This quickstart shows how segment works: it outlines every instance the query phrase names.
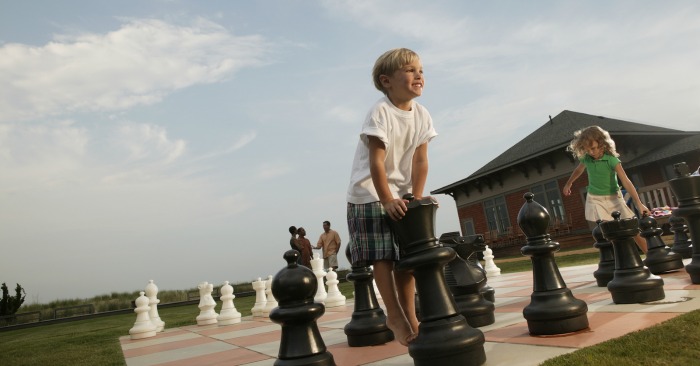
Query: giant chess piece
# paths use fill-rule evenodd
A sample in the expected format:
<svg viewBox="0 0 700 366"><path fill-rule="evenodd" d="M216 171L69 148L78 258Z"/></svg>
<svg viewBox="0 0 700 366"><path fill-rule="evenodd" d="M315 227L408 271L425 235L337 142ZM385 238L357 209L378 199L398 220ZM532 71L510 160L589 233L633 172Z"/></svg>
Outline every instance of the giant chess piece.
<svg viewBox="0 0 700 366"><path fill-rule="evenodd" d="M262 311L262 317L268 317L270 312L279 305L275 298L272 290L272 286L273 278L270 274L265 282L266 286L265 292L266 296L266 303Z"/></svg>
<svg viewBox="0 0 700 366"><path fill-rule="evenodd" d="M218 315L214 310L216 303L211 294L213 290L213 285L205 281L199 284L198 287L200 294L200 301L198 306L200 310L200 314L196 318L197 324L200 326L214 324L216 324Z"/></svg>
<svg viewBox="0 0 700 366"><path fill-rule="evenodd" d="M266 305L267 301L265 292L266 286L266 282L259 277L257 280L252 282L252 287L256 294L256 300L254 304L253 308L251 308L251 312L252 316L257 317L263 317L263 311Z"/></svg>
<svg viewBox="0 0 700 366"><path fill-rule="evenodd" d="M541 205L533 200L534 194L528 192L524 196L526 202L521 208L517 217L517 222L527 239L526 245L521 248L521 254L531 257L533 272L533 292L531 296L531 302L523 310L523 315L527 322L530 335L551 335L569 333L585 329L589 327L587 315L587 306L585 302L574 297L571 291L567 288L555 261L554 254L560 247L559 243L552 241L547 233L550 217L549 212Z"/></svg>
<svg viewBox="0 0 700 366"><path fill-rule="evenodd" d="M444 267L445 280L453 295L459 311L467 320L468 324L473 327L480 327L493 324L495 320L494 312L495 308L493 302L487 301L481 292L486 283L486 271L478 263L475 253L482 251L486 248L483 235L460 236L458 231L441 234L439 241L442 245L455 250L457 256Z"/></svg>
<svg viewBox="0 0 700 366"><path fill-rule="evenodd" d="M241 313L237 311L233 302L235 295L233 294L234 290L232 286L229 283L229 281L225 281L224 285L220 289L222 304L219 316L217 317L218 325L229 325L239 323L241 322Z"/></svg>
<svg viewBox="0 0 700 366"><path fill-rule="evenodd" d="M486 360L484 347L485 338L481 331L471 327L463 316L457 312L457 306L445 280L443 269L446 264L455 258L456 254L452 248L443 247L434 236L434 227L437 203L431 196L416 201L408 195L403 198L409 201L405 215L400 221L387 220L398 239L400 258L396 271L412 270L421 306L421 321L417 337L408 346L409 354L414 360L416 366L440 365L447 366L482 365Z"/></svg>
<svg viewBox="0 0 700 366"><path fill-rule="evenodd" d="M327 308L334 307L344 306L346 303L346 298L340 291L338 286L339 282L337 279L337 273L332 269L334 268L330 268L326 275L328 288L327 296L324 303Z"/></svg>
<svg viewBox="0 0 700 366"><path fill-rule="evenodd" d="M323 257L322 259L319 253L315 253L314 257L311 261L311 268L317 279L318 287L316 294L313 301L320 303L324 303L328 295L325 287L324 280L327 274L323 267L324 263Z"/></svg>
<svg viewBox="0 0 700 366"><path fill-rule="evenodd" d="M149 299L145 296L145 292L140 292L140 296L135 301L136 308L133 310L137 313L137 317L133 327L129 330L130 338L133 340L146 338L156 336L156 327L152 322L149 315L150 308L149 303Z"/></svg>
<svg viewBox="0 0 700 366"><path fill-rule="evenodd" d="M335 365L332 354L327 350L317 325L316 320L325 313L325 305L314 302L317 284L316 277L311 270L296 263L300 253L294 250L289 250L283 255L288 264L274 276L272 283L273 296L277 299L279 306L273 309L269 316L272 321L281 325L281 339L278 357L274 364L276 366L300 366L304 365L323 366Z"/></svg>
<svg viewBox="0 0 700 366"><path fill-rule="evenodd" d="M495 264L494 259L493 251L486 244L484 251L484 269L486 272L487 277L493 277L501 275L501 269Z"/></svg>
<svg viewBox="0 0 700 366"><path fill-rule="evenodd" d="M371 346L383 344L394 340L394 334L386 325L386 317L383 310L379 305L374 289L373 282L373 273L371 267L365 263L352 263L351 272L347 274L346 279L354 283L354 291L355 295L354 308L350 322L345 325L344 332L346 334L349 346L354 347L358 347ZM350 247L346 245L346 256L351 263Z"/></svg>
<svg viewBox="0 0 700 366"><path fill-rule="evenodd" d="M157 299L158 289L153 280L149 280L149 282L146 286L145 291L146 296L149 298L149 308L150 306L149 316L151 320L156 327L156 332L162 332L165 326L165 322L161 320L161 319L158 313L157 306L161 300Z"/></svg>
<svg viewBox="0 0 700 366"><path fill-rule="evenodd" d="M685 163L673 164L677 177L669 181L670 186L679 202L678 208L673 210L673 215L683 217L687 223L690 236L693 243L692 250L692 260L685 268L689 275L693 284L700 284L700 176L693 176L689 175L689 169Z"/></svg>
<svg viewBox="0 0 700 366"><path fill-rule="evenodd" d="M640 236L644 237L647 244L647 251L646 258L642 261L649 269L652 274L659 274L684 268L683 256L670 250L665 244L660 236L663 231L657 224L656 220L650 216L646 216L639 220L639 225L641 232Z"/></svg>
<svg viewBox="0 0 700 366"><path fill-rule="evenodd" d="M685 221L682 217L676 215L672 215L668 222L671 224L671 229L674 233L674 243L670 249L676 253L681 254L683 258L692 258L693 247L692 246L692 241L688 237L688 228Z"/></svg>
<svg viewBox="0 0 700 366"><path fill-rule="evenodd" d="M613 248L613 244L604 237L600 227L601 220L597 220L595 228L592 231L592 235L595 240L594 247L599 250L599 258L598 269L593 274L599 287L607 287L607 284L614 278L615 262L615 257Z"/></svg>
<svg viewBox="0 0 700 366"><path fill-rule="evenodd" d="M658 276L652 274L647 267L643 265L634 237L639 233L638 218L620 219L620 211L614 211L611 215L614 220L601 222L600 226L604 236L613 243L615 255L615 265L614 278L608 283L607 287L612 296L613 302L617 304L623 304L640 303L660 300L664 298L663 280Z"/></svg>

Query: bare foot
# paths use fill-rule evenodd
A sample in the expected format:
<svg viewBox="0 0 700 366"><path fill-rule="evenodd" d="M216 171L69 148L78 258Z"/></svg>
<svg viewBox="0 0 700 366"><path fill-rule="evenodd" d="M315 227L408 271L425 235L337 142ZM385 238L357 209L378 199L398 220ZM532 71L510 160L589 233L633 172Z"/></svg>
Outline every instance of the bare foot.
<svg viewBox="0 0 700 366"><path fill-rule="evenodd" d="M412 331L409 323L404 317L400 317L396 319L392 317L387 317L386 323L388 328L393 332L396 340L402 345L406 346L416 338L417 334Z"/></svg>

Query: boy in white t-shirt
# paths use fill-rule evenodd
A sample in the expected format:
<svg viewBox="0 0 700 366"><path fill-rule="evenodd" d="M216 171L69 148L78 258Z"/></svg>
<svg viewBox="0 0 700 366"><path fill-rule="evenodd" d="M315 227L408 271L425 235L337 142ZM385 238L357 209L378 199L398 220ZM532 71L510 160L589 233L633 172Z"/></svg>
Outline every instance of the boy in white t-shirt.
<svg viewBox="0 0 700 366"><path fill-rule="evenodd" d="M401 48L387 51L376 60L372 74L375 87L385 94L370 110L363 124L353 163L350 183L347 194L347 217L350 236L349 248L353 265L373 265L376 283L387 310L387 325L401 344L406 345L416 338L418 330L418 322L415 311L415 283L411 272L393 270L398 257L398 248L393 235L386 220L400 220L407 210L406 201L401 198L406 193L412 193L416 199L422 198L428 170L427 143L437 135L428 111L412 99L421 95L425 83L421 61L416 53L408 49Z"/></svg>

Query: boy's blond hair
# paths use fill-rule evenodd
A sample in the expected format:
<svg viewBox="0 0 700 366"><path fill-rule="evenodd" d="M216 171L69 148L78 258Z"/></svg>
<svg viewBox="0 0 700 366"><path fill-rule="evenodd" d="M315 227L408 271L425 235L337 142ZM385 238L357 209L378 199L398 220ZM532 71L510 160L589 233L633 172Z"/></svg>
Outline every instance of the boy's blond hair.
<svg viewBox="0 0 700 366"><path fill-rule="evenodd" d="M574 132L574 138L566 149L571 152L572 152L575 157L579 159L586 155L586 148L589 143L593 141L597 142L600 147L604 148L604 152L619 158L619 153L617 153L615 143L608 132L600 127L594 125Z"/></svg>
<svg viewBox="0 0 700 366"><path fill-rule="evenodd" d="M380 80L380 76L383 75L390 76L397 70L419 58L418 54L411 50L406 48L397 48L388 51L383 54L377 59L373 68L372 76L375 87L384 94L386 93Z"/></svg>

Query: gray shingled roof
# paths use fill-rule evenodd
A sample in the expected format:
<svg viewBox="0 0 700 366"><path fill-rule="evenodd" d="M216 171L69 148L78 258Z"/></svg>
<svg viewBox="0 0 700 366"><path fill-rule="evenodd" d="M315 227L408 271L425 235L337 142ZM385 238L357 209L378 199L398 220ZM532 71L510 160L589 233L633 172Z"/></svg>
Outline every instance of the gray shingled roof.
<svg viewBox="0 0 700 366"><path fill-rule="evenodd" d="M565 110L559 114L478 170L464 179L433 191L430 193L446 193L452 188L466 182L495 172L557 149L564 149L571 140L575 131L588 126L597 125L608 131L614 136L633 135L637 136L652 135L670 135L687 134L687 132L678 130L632 122L600 116L596 116L578 112Z"/></svg>
<svg viewBox="0 0 700 366"><path fill-rule="evenodd" d="M655 149L625 164L625 168L630 168L669 158L700 149L700 132L698 134L684 138L658 149Z"/></svg>

